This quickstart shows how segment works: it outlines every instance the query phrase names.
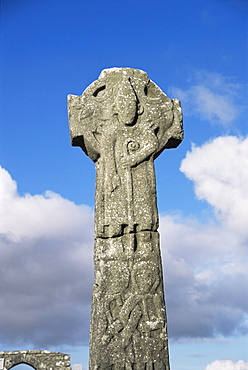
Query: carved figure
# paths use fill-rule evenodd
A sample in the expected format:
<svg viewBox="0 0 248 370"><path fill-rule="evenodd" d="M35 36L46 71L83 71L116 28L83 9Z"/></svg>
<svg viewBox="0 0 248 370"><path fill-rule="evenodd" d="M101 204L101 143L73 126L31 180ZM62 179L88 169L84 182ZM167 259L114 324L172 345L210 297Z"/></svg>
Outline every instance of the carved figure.
<svg viewBox="0 0 248 370"><path fill-rule="evenodd" d="M96 164L95 223L95 285L93 291L91 326L91 342L90 369L145 369L169 369L166 321L159 242L155 175L154 170L154 160L164 149L178 147L183 137L181 106L179 100L168 98L155 83L150 80L144 71L128 68L110 68L102 71L98 80L92 83L81 96L69 95L68 100L70 131L72 145L80 147Z"/></svg>
<svg viewBox="0 0 248 370"><path fill-rule="evenodd" d="M156 199L156 189L153 160L165 149L177 146L182 138L182 129L181 124L182 118L179 100L171 100L150 80L145 72L126 68L104 70L97 81L93 82L80 97L69 95L69 115L72 144L80 146L85 152L96 164L97 175L96 184L96 203L95 207L96 217L96 237L110 237L141 230L157 230L158 222Z"/></svg>

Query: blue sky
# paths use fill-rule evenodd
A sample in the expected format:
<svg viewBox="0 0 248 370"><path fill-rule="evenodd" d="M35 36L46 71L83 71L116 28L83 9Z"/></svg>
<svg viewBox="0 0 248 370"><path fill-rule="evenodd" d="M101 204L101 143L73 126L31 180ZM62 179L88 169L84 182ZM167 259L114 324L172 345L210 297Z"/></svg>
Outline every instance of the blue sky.
<svg viewBox="0 0 248 370"><path fill-rule="evenodd" d="M92 162L81 150L70 146L66 101L67 94L80 95L91 82L97 79L102 69L122 66L142 69L171 98L180 98L183 107L185 136L183 143L176 149L165 151L156 161L158 201L169 331L171 364L172 370L222 370L229 366L228 370L248 369L247 346L247 290L248 276L247 272L248 146L247 113L248 53L247 40L248 2L244 0L152 0L100 1L88 2L81 0L1 0L1 85L0 171L1 223L0 346L1 350L24 349L46 349L71 353L72 363L81 363L87 367L87 350L93 269L93 215L95 170Z"/></svg>

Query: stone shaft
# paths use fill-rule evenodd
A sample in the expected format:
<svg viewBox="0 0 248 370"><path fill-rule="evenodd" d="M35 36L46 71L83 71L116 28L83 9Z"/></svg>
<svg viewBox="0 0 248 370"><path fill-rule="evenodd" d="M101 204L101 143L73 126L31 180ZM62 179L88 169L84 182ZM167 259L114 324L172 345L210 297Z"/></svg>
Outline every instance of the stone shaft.
<svg viewBox="0 0 248 370"><path fill-rule="evenodd" d="M81 96L68 95L68 105L71 139L72 145L81 147L86 154L96 163L95 219L95 243L94 254L95 280L92 303L90 350L90 370L106 369L169 370L167 327L158 229L158 218L154 164L154 159L165 149L178 147L183 137L181 103L176 99L169 99L154 82L149 79L146 73L140 70L128 68L110 68L102 71L98 80L92 83Z"/></svg>

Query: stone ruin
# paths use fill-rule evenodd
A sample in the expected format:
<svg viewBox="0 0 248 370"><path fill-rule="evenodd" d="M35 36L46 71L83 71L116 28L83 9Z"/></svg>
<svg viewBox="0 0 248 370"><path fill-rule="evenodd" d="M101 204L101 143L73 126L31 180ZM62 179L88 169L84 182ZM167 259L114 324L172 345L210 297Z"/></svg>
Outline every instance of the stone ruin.
<svg viewBox="0 0 248 370"><path fill-rule="evenodd" d="M57 352L33 350L26 351L0 351L0 370L8 370L19 364L24 364L28 365L32 367L36 370L71 370L70 361L70 355Z"/></svg>

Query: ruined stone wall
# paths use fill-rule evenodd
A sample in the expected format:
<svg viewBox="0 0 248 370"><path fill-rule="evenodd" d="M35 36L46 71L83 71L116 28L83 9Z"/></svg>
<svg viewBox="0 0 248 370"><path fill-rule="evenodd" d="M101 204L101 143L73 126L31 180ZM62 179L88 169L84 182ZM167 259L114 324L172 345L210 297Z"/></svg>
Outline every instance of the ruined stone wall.
<svg viewBox="0 0 248 370"><path fill-rule="evenodd" d="M57 352L33 350L27 351L0 351L0 370L8 370L19 364L26 364L32 366L36 370L71 370L70 361L70 355Z"/></svg>

